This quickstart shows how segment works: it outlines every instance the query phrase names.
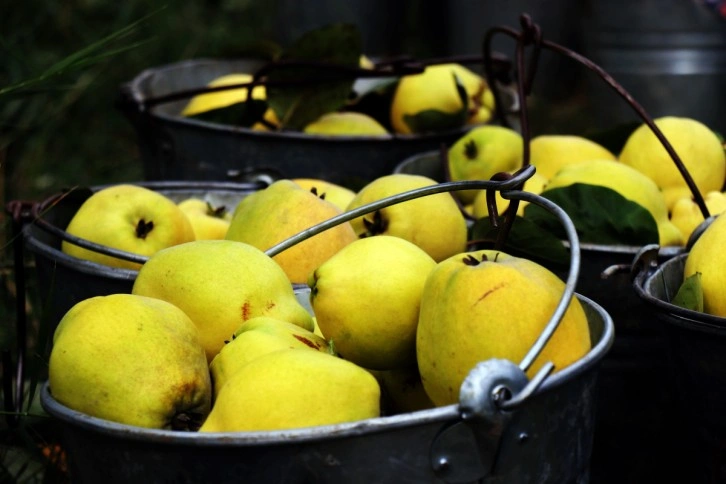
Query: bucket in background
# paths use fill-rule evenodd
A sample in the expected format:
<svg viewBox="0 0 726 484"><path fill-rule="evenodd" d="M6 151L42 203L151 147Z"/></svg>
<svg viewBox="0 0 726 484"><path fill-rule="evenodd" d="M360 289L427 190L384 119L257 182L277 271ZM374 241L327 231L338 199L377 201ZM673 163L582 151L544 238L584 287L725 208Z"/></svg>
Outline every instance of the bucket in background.
<svg viewBox="0 0 726 484"><path fill-rule="evenodd" d="M259 60L194 59L148 69L121 87L119 105L136 130L146 180L185 180L254 181L261 175L270 175L280 178L320 178L356 190L378 177L389 174L400 160L419 152L438 148L443 144L450 144L469 130L470 126L430 134L374 136L313 136L298 132L269 132L188 118L180 115L188 99L160 104L147 109L146 103L151 99L177 92L203 87L214 78L233 72L254 72L263 65Z"/></svg>
<svg viewBox="0 0 726 484"><path fill-rule="evenodd" d="M726 124L722 112L722 106L726 105L726 93L722 87L726 82L726 21L709 2L692 0L611 0L605 1L589 0L584 18L584 54L614 77L645 109L652 117L681 116L693 118L720 132L726 132ZM617 124L640 120L635 112L595 75L587 77L586 89L590 112L597 114L591 118L596 127L604 129Z"/></svg>
<svg viewBox="0 0 726 484"><path fill-rule="evenodd" d="M688 254L681 254L648 271L644 269L636 275L634 283L635 291L649 309L652 319L663 326L669 343L669 349L673 362L669 376L674 380L674 393L678 396L679 411L672 417L672 423L679 423L688 429L688 445L694 449L691 458L692 482L726 482L726 417L723 410L726 406L726 361L723 356L726 349L726 318L684 309L670 303L682 283L685 263Z"/></svg>
<svg viewBox="0 0 726 484"><path fill-rule="evenodd" d="M33 255L37 280L37 294L43 305L44 316L54 328L66 312L78 302L89 297L121 293L130 293L138 271L111 267L67 255L61 251L62 236L48 229L47 224L63 232L83 201L77 197L67 197L62 194L56 194L41 202L36 206L38 218L22 228L25 245ZM226 206L232 210L241 199L259 189L261 185L248 183L198 182L143 182L135 183L163 194L177 203L187 198L195 197L207 200L215 206ZM103 187L93 187L93 192Z"/></svg>
<svg viewBox="0 0 726 484"><path fill-rule="evenodd" d="M343 424L282 431L205 434L146 429L117 424L75 412L54 400L46 383L41 394L41 403L46 411L61 422L72 478L77 483L167 482L184 483L208 482L231 483L242 479L257 482L302 483L345 483L457 482L586 483L592 447L595 389L598 368L614 337L612 319L600 306L586 298L578 296L587 315L593 348L581 360L547 378L536 392L510 413L511 420L504 426L496 455L478 439L483 435L491 436L491 422L462 419L457 404L443 407ZM449 467L440 466L443 458Z"/></svg>
<svg viewBox="0 0 726 484"><path fill-rule="evenodd" d="M651 311L633 291L630 267L641 247L631 246L614 246L580 243L580 271L576 289L578 293L598 302L613 319L616 334L612 349L603 360L598 379L597 414L591 471L592 484L615 482L644 482L672 477L686 477L690 469L681 457L688 452L686 444L681 438L686 431L671 419L676 407L676 398L670 375L671 362L668 356L667 341L660 324L652 318ZM409 157L396 166L394 172L424 175L442 182L446 176L439 151L431 151ZM668 260L683 251L680 247L662 248L659 254L660 260ZM564 280L567 276L567 270L560 267L548 267ZM673 463L667 468L661 464L666 459ZM621 270L608 271L617 267Z"/></svg>

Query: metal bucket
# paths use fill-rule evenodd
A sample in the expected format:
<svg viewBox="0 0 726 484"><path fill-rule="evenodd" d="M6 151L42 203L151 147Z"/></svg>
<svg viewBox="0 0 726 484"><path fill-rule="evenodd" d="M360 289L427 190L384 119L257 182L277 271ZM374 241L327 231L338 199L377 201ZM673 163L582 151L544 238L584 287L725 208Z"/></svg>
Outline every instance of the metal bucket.
<svg viewBox="0 0 726 484"><path fill-rule="evenodd" d="M603 482L660 479L676 475L682 468L675 459L672 467L666 469L659 463L665 458L676 458L682 451L681 444L672 438L671 416L677 404L668 379L670 363L667 353L667 342L660 326L651 316L651 311L633 291L630 268L641 247L631 246L614 246L580 243L581 263L576 292L598 302L613 319L616 335L612 349L603 360L598 382L598 414L595 427L594 450L592 460L592 482ZM431 151L409 157L398 165L393 172L419 174L442 182L445 175L439 152ZM659 253L660 260L668 260L683 250L673 247L662 249ZM566 277L566 271L558 266L549 268L561 277ZM633 398L633 394L646 393L649 398Z"/></svg>
<svg viewBox="0 0 726 484"><path fill-rule="evenodd" d="M668 339L670 355L673 361L669 375L674 393L678 396L678 411L672 418L672 423L687 427L687 444L695 450L689 456L692 471L696 472L693 481L706 482L724 482L726 478L726 419L724 412L726 405L726 361L723 356L726 346L726 319L681 308L670 303L682 283L684 267L688 254L681 254L659 265L643 263L634 281L635 292L649 309L654 321L663 326ZM643 260L648 260L648 255L643 253Z"/></svg>
<svg viewBox="0 0 726 484"><path fill-rule="evenodd" d="M699 120L720 133L726 130L721 108L726 102L726 96L722 88L726 80L726 20L717 9L721 2L669 0L612 0L606 1L589 0L583 20L584 49L583 53L616 78L629 93L654 117L669 116L685 116ZM600 128L607 128L619 123L638 121L633 110L597 79L587 78L585 85L590 111L598 114L590 120Z"/></svg>
<svg viewBox="0 0 726 484"><path fill-rule="evenodd" d="M151 99L190 89L199 89L218 76L234 72L254 72L262 66L261 61L245 60L195 59L145 70L132 80L121 87L119 105L136 129L145 180L227 180L250 181L263 174L286 178L307 177L320 178L355 189L378 177L389 174L398 162L415 153L438 148L442 144L450 144L468 131L469 127L444 132L421 135L358 136L313 136L297 132L268 132L187 118L180 115L188 100L163 103L147 109L146 104Z"/></svg>
<svg viewBox="0 0 726 484"><path fill-rule="evenodd" d="M507 422L500 437L489 421L463 419L458 404L410 413L382 417L351 423L284 431L208 434L145 429L113 423L76 412L54 400L46 382L41 393L42 408L61 422L73 483L167 482L182 483L214 482L337 483L509 482L544 483L588 482L588 467L591 453L597 369L614 339L612 320L602 308L589 299L579 296L588 318L593 349L578 362L548 377L535 393L514 410L506 413Z"/></svg>
<svg viewBox="0 0 726 484"><path fill-rule="evenodd" d="M79 301L95 296L119 293L130 293L138 271L129 269L115 268L67 255L61 251L62 233L83 201L82 197L67 196L62 193L50 197L35 207L35 219L22 228L25 245L34 255L38 294L44 305L45 316L53 328L68 310ZM191 197L203 198L216 206L225 206L233 209L241 199L259 189L262 185L246 183L199 182L140 182L135 184L144 186L165 195L175 202ZM103 187L92 187L94 192Z"/></svg>

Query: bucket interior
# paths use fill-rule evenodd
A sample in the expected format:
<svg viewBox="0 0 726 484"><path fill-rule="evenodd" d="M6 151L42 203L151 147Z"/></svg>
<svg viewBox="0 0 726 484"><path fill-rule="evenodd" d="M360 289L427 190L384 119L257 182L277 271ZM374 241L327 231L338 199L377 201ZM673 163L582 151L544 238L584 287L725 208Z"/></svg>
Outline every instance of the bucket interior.
<svg viewBox="0 0 726 484"><path fill-rule="evenodd" d="M722 357L726 351L726 319L677 307L670 302L682 283L687 253L661 264L642 284L641 296L651 309L654 318L664 327L668 340L672 362L670 376L674 380L679 407L675 422L682 422L689 430L690 446L696 450L690 461L691 469L702 469L722 482L726 477L723 473L722 463L726 461L726 416L723 411L726 406L726 393L722 392L726 385L726 360Z"/></svg>
<svg viewBox="0 0 726 484"><path fill-rule="evenodd" d="M231 73L244 73L251 74L257 71L263 65L265 61L251 59L224 59L220 60L206 59L200 59L192 61L184 61L155 69L149 69L141 73L131 84L132 93L136 98L145 100L163 96L187 90L202 88L215 79ZM191 99L183 99L156 105L151 109L156 113L171 116L179 116Z"/></svg>

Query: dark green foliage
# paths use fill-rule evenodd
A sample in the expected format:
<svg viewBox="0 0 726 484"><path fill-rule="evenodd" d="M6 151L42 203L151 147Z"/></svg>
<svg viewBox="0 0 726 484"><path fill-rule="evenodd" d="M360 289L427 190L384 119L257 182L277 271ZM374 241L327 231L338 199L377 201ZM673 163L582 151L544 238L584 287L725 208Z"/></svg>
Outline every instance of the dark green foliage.
<svg viewBox="0 0 726 484"><path fill-rule="evenodd" d="M28 1L15 3L0 14L0 88L38 77L54 66L63 66L70 56L85 50L110 36L124 32L90 56L83 55L86 63L77 69L62 69L51 81L37 85L22 98L2 99L0 106L0 162L5 148L5 199L33 198L75 185L89 185L142 179L142 170L132 126L115 107L119 86L146 69L186 59L202 57L233 57L253 53L269 57L271 44L263 41L274 34L271 14L276 2L234 0L222 2L186 2L175 0L153 5L137 0L118 2L93 2L74 0L60 2Z"/></svg>
<svg viewBox="0 0 726 484"><path fill-rule="evenodd" d="M267 89L267 96L269 104L281 121L284 128L295 130L301 130L309 123L326 113L338 110L345 104L352 91L354 76L342 72L320 67L276 67L268 74L269 82L299 82L313 79L314 83L275 87L271 85ZM362 51L362 43L360 33L356 26L348 24L335 24L306 33L282 53L280 60L309 61L321 62L353 68L357 68Z"/></svg>
<svg viewBox="0 0 726 484"><path fill-rule="evenodd" d="M699 312L704 312L703 293L701 282L701 273L697 272L685 279L678 291L671 302L675 305L687 309Z"/></svg>
<svg viewBox="0 0 726 484"><path fill-rule="evenodd" d="M604 187L577 183L569 186L545 191L541 195L553 202L565 211L572 221L577 231L581 243L590 243L604 245L645 245L659 242L657 223L646 209L624 197L612 189ZM563 226L551 213L534 204L528 204L524 211L525 218L561 237L565 236Z"/></svg>
<svg viewBox="0 0 726 484"><path fill-rule="evenodd" d="M553 233L524 218L517 216L508 234L502 250L510 255L527 258L554 269L566 267L570 264L570 254L560 238L556 237ZM475 222L471 229L470 240L475 241L477 245L476 249L488 249L493 248L501 229L492 227L489 217L483 217ZM499 227L503 225L504 217L498 217Z"/></svg>

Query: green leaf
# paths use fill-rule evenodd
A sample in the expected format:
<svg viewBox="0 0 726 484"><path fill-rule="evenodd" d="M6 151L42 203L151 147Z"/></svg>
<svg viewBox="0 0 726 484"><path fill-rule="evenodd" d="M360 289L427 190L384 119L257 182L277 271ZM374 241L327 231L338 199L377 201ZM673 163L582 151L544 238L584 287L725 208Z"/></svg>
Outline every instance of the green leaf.
<svg viewBox="0 0 726 484"><path fill-rule="evenodd" d="M569 249L563 244L561 239L555 236L549 231L524 218L517 216L508 235L502 250L514 256L523 257L536 261L550 268L560 268L567 267L570 262L570 256ZM470 240L475 241L482 249L493 247L500 229L492 227L488 216L475 221L470 231ZM498 217L500 228L504 221L504 217Z"/></svg>
<svg viewBox="0 0 726 484"><path fill-rule="evenodd" d="M701 272L697 272L686 278L674 297L671 303L677 306L687 309L699 312L704 312L703 297L703 293L701 283Z"/></svg>
<svg viewBox="0 0 726 484"><path fill-rule="evenodd" d="M645 245L659 242L657 223L649 212L638 204L627 199L614 190L606 187L577 183L569 186L544 191L541 196L550 200L564 210L572 221L577 231L580 242L607 245ZM564 238L566 234L561 222L551 213L535 204L528 204L524 211L525 218L550 231L558 237Z"/></svg>
<svg viewBox="0 0 726 484"><path fill-rule="evenodd" d="M134 42L121 47L111 48L112 43L130 36L137 32L139 26L150 18L166 8L164 5L150 14L83 48L74 52L47 68L38 76L6 86L0 88L0 100L5 96L18 96L30 92L56 88L51 83L59 76L71 71L76 71L98 62L136 48L147 43L148 40Z"/></svg>
<svg viewBox="0 0 726 484"><path fill-rule="evenodd" d="M233 104L228 106L199 113L188 118L204 121L234 126L240 126L247 127L251 126L262 118L267 108L267 102L263 100L249 99L247 101Z"/></svg>
<svg viewBox="0 0 726 484"><path fill-rule="evenodd" d="M270 82L299 81L312 80L316 82L285 86L267 86L268 103L281 121L283 128L300 131L308 124L324 114L338 110L345 104L351 94L354 81L353 77L347 78L340 70L315 67L290 67L274 66L267 77ZM356 68L362 53L362 42L360 33L356 25L337 23L307 32L302 36L280 56L280 61L315 61Z"/></svg>
<svg viewBox="0 0 726 484"><path fill-rule="evenodd" d="M404 115L403 120L408 125L412 132L419 133L445 131L463 126L467 119L468 96L466 90L455 74L452 75L458 93L462 102L462 107L458 112L448 113L433 109L425 110L412 115Z"/></svg>

